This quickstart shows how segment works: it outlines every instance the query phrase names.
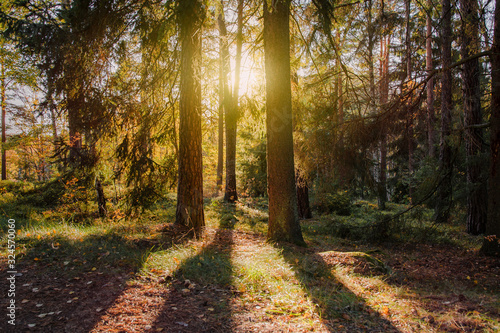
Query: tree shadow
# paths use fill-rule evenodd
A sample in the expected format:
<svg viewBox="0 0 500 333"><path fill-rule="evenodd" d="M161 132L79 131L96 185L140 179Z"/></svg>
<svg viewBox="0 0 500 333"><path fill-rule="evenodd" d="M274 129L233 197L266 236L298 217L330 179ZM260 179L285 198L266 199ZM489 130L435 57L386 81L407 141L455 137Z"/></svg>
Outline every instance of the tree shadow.
<svg viewBox="0 0 500 333"><path fill-rule="evenodd" d="M292 268L303 289L308 295L317 308L316 311L321 316L324 326L331 332L356 332L360 331L369 332L400 332L391 322L381 316L367 305L363 298L358 296L348 288L332 274L332 269L319 254L313 251L288 244L277 244L276 246L280 249L285 260Z"/></svg>
<svg viewBox="0 0 500 333"><path fill-rule="evenodd" d="M212 240L200 250L198 254L185 260L173 274L173 281L169 284L163 308L148 332L154 332L175 327L175 332L231 332L234 328L231 303L234 291L232 286L233 276L233 267L231 261L231 257L233 241L233 226L227 224L220 220L220 227L216 230Z"/></svg>
<svg viewBox="0 0 500 333"><path fill-rule="evenodd" d="M0 331L21 332L89 332L100 319L101 315L108 309L123 292L128 281L137 275L152 249L113 232L103 235L89 235L75 240L60 236L48 235L39 238L34 236L18 241L18 245L25 246L27 250L20 249L21 255L17 255L15 269L17 275L15 280L16 326L11 326L5 320L1 320ZM0 288L5 291L9 289L7 278L12 270L2 263ZM6 297L0 301L0 305L4 310L10 300Z"/></svg>

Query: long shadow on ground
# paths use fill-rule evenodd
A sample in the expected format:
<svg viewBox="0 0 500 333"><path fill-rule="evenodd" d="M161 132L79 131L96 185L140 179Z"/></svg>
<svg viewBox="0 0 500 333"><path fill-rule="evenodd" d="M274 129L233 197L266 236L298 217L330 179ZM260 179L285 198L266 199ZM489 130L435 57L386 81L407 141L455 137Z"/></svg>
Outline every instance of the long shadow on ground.
<svg viewBox="0 0 500 333"><path fill-rule="evenodd" d="M231 261L231 256L233 240L233 231L229 228L218 228L211 242L202 248L198 254L184 261L173 275L173 280L168 290L164 305L151 328L147 332L155 332L164 330L171 331L174 325L176 332L233 332L232 311L231 301L234 293L232 287L233 267Z"/></svg>
<svg viewBox="0 0 500 333"><path fill-rule="evenodd" d="M78 241L58 236L32 237L17 243L27 247L26 252L18 256L15 268L18 273L15 283L16 319L15 326L9 325L6 320L0 320L0 332L89 332L100 319L101 315L108 309L123 292L128 281L133 278L140 269L151 250L150 244L132 241L119 234L111 232L105 235L88 235ZM0 288L5 295L8 288L8 268L4 261L0 274ZM10 298L2 297L0 307L5 310ZM3 318L6 311L1 311Z"/></svg>
<svg viewBox="0 0 500 333"><path fill-rule="evenodd" d="M320 255L310 250L287 244L279 244L278 247L282 250L282 254L284 258L291 266L304 291L308 294L310 298L317 307L317 311L321 316L324 325L331 332L399 332L399 330L391 324L391 322L383 318L369 307L362 298L357 296L333 276L331 269Z"/></svg>

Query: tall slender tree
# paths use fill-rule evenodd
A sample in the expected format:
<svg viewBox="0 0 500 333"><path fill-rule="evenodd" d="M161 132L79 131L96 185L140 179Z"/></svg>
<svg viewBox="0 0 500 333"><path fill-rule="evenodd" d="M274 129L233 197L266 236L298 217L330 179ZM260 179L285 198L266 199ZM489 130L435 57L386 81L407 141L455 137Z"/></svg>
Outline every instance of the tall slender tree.
<svg viewBox="0 0 500 333"><path fill-rule="evenodd" d="M467 193L467 232L476 235L484 232L485 230L487 215L487 193L486 182L482 174L482 165L481 156L483 152L483 136L482 129L477 127L482 121L479 58L473 58L463 64L462 74L463 82L464 115L465 135ZM461 39L461 51L462 59L466 59L479 52L479 9L477 0L460 0L460 7L462 20Z"/></svg>
<svg viewBox="0 0 500 333"><path fill-rule="evenodd" d="M384 210L386 206L387 196L387 137L386 133L381 133L380 150L379 172L378 191L378 197L379 209ZM388 36L381 36L381 48L380 71L380 104L382 108L388 101L389 87L388 67L389 65L389 47L390 41Z"/></svg>
<svg viewBox="0 0 500 333"><path fill-rule="evenodd" d="M441 33L441 63L442 67L441 88L441 123L440 140L439 163L439 170L441 178L437 192L435 214L434 218L436 222L442 223L448 221L450 213L452 190L452 154L449 138L451 131L452 88L452 79L450 66L451 64L451 38L452 34L451 25L451 5L450 0L442 0Z"/></svg>
<svg viewBox="0 0 500 333"><path fill-rule="evenodd" d="M267 156L267 167L269 206L269 216L268 239L274 241L286 241L305 246L298 218L294 163L291 88L290 65L290 41L289 30L290 0L264 0L264 42L266 86L266 100Z"/></svg>
<svg viewBox="0 0 500 333"><path fill-rule="evenodd" d="M427 113L427 133L428 155L429 157L434 158L435 156L435 142L434 135L435 137L434 128L435 119L434 104L434 80L432 75L428 80L426 89L427 89L426 103ZM432 47L432 15L433 9L432 0L427 0L426 30L426 70L429 76L433 70Z"/></svg>
<svg viewBox="0 0 500 333"><path fill-rule="evenodd" d="M482 248L483 253L500 255L500 0L495 0L494 25L494 34L490 57L491 61L491 72L492 76L491 81L491 113L490 120L491 124L490 131L490 159L488 197L488 215L486 227L486 236Z"/></svg>
<svg viewBox="0 0 500 333"><path fill-rule="evenodd" d="M201 101L201 32L204 15L204 7L201 0L184 0L177 3L177 17L180 30L181 58L180 99L180 116L179 133L178 178L176 224L187 226L193 230L198 238L204 226L202 163Z"/></svg>
<svg viewBox="0 0 500 333"><path fill-rule="evenodd" d="M4 59L2 58L0 65L0 95L1 117L1 127L2 125L1 142L2 145L1 150L1 180L6 180L7 178L6 151L5 147L6 141L6 85L5 68Z"/></svg>

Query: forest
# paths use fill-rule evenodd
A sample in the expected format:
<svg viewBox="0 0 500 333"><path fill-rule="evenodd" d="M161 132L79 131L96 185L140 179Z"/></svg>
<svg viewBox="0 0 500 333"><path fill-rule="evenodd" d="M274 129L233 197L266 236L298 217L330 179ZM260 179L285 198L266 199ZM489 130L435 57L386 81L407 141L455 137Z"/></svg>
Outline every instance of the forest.
<svg viewBox="0 0 500 333"><path fill-rule="evenodd" d="M0 245L1 332L500 332L500 0L2 0L0 4L0 94L1 118Z"/></svg>

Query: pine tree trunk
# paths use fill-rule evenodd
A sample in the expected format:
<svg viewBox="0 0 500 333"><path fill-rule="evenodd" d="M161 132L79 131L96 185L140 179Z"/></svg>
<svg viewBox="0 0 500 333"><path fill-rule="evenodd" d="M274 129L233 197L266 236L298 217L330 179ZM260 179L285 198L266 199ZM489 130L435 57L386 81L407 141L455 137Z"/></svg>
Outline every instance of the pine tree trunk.
<svg viewBox="0 0 500 333"><path fill-rule="evenodd" d="M217 192L217 196L223 185L224 150L224 104L225 84L224 53L224 49L226 42L225 38L220 34L219 41L219 84L218 93L219 101L218 124L218 151L217 174L216 184ZM219 27L220 29L220 22Z"/></svg>
<svg viewBox="0 0 500 333"><path fill-rule="evenodd" d="M412 108L412 99L410 93L406 101L406 105L408 117L408 159L409 193L409 200L410 204L413 204L413 196L414 188L413 184L414 160L414 114ZM412 77L411 54L411 42L410 23L410 19L411 5L410 0L405 0L406 14L406 80L407 94L412 87L411 83Z"/></svg>
<svg viewBox="0 0 500 333"><path fill-rule="evenodd" d="M434 125L435 121L434 102L434 80L432 76L427 83L427 97L426 101L427 107L427 125L428 147L428 157L434 158L436 153L435 152L435 140ZM433 70L432 53L432 0L427 0L428 13L426 19L426 70L429 76Z"/></svg>
<svg viewBox="0 0 500 333"><path fill-rule="evenodd" d="M481 96L479 77L480 73L479 64L479 58L464 62L462 73L465 123L466 168L467 188L467 232L471 234L476 235L484 232L486 224L487 214L487 193L486 182L482 175L482 165L481 156L483 152L483 136L482 129L473 127L482 123ZM462 23L462 42L461 51L462 59L465 59L479 52L479 19L478 14L479 10L477 0L460 0Z"/></svg>
<svg viewBox="0 0 500 333"><path fill-rule="evenodd" d="M195 237L199 237L204 226L202 162L201 102L201 31L203 15L203 6L201 0L183 0L178 3L180 30L181 58L180 101L179 146L179 172L177 196L176 224L187 226L194 232Z"/></svg>
<svg viewBox="0 0 500 333"><path fill-rule="evenodd" d="M490 161L489 176L488 199L488 215L486 227L486 236L482 248L482 252L487 254L500 256L500 0L495 0L494 31L493 44L490 57L491 61L492 80L491 84L492 88L491 94L490 139Z"/></svg>
<svg viewBox="0 0 500 333"><path fill-rule="evenodd" d="M5 146L6 142L6 100L5 93L6 95L5 72L5 65L2 59L1 66L0 80L1 108L2 134L1 142L2 142L1 152L2 158L1 156L2 163L1 161L2 166L1 175L1 180L6 180L7 178L6 152Z"/></svg>
<svg viewBox="0 0 500 333"><path fill-rule="evenodd" d="M312 218L312 214L310 206L309 197L309 187L306 180L298 174L296 183L297 189L298 212L298 217L302 219L307 219Z"/></svg>
<svg viewBox="0 0 500 333"><path fill-rule="evenodd" d="M378 199L379 209L383 211L386 207L387 197L387 190L386 186L387 178L387 137L383 132L382 134L380 145L379 177L378 188ZM381 56L380 79L380 104L382 108L388 101L388 75L389 53L389 37L381 37Z"/></svg>
<svg viewBox="0 0 500 333"><path fill-rule="evenodd" d="M222 48L223 41L221 37L220 39L220 46L219 55L220 59L219 64L219 101L218 124L218 149L217 172L216 187L217 191L217 195L222 188L223 180L224 151L224 92L224 76Z"/></svg>
<svg viewBox="0 0 500 333"><path fill-rule="evenodd" d="M107 214L106 204L106 200L102 184L99 178L97 177L96 176L95 182L96 196L98 208L98 213L100 217L105 217Z"/></svg>
<svg viewBox="0 0 500 333"><path fill-rule="evenodd" d="M441 32L442 54L442 65L443 71L441 81L441 133L440 140L439 163L440 182L437 190L435 214L434 218L437 223L444 223L448 221L450 214L452 190L452 172L451 149L449 139L451 124L452 94L452 82L451 71L449 67L451 64L451 38L452 34L451 27L451 9L450 0L442 0L442 28Z"/></svg>
<svg viewBox="0 0 500 333"><path fill-rule="evenodd" d="M81 134L79 130L80 125L79 114L79 109L80 105L77 97L75 97L73 93L68 93L67 102L68 121L69 137L69 160L72 165L78 162L80 158L80 153L82 146L82 141Z"/></svg>
<svg viewBox="0 0 500 333"><path fill-rule="evenodd" d="M286 241L305 246L298 218L294 163L292 113L290 67L290 43L289 28L290 0L280 0L274 1L264 0L264 37L266 88L266 100L267 116L266 120L267 136L267 174L268 180L269 214L268 239L274 241Z"/></svg>

